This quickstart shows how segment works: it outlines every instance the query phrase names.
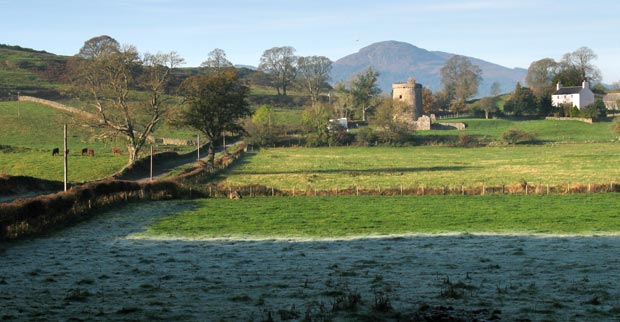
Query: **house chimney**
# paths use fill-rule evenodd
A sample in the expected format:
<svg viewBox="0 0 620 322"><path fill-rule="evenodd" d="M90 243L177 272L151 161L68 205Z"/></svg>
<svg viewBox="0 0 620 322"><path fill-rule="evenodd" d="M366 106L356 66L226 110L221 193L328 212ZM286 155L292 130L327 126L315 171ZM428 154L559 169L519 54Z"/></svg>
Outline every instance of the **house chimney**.
<svg viewBox="0 0 620 322"><path fill-rule="evenodd" d="M558 81L556 85L556 90L558 91L562 88L562 84Z"/></svg>
<svg viewBox="0 0 620 322"><path fill-rule="evenodd" d="M582 83L582 88L585 89L589 87L589 85L587 81L585 79Z"/></svg>

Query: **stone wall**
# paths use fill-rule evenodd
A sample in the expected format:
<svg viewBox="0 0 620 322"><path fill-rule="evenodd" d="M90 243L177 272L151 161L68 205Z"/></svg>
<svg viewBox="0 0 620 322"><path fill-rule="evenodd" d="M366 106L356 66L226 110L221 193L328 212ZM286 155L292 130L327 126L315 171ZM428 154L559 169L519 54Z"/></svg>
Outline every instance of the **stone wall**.
<svg viewBox="0 0 620 322"><path fill-rule="evenodd" d="M591 124L593 123L593 119L591 118L580 118L562 117L547 117L544 119L548 120L552 120L571 121L578 121L587 123Z"/></svg>
<svg viewBox="0 0 620 322"><path fill-rule="evenodd" d="M47 100L29 96L20 95L18 98L19 101L32 102L43 105L47 106L63 111L82 116L88 118L93 118L97 117L94 114L86 112L76 108L55 102Z"/></svg>
<svg viewBox="0 0 620 322"><path fill-rule="evenodd" d="M95 118L98 117L94 114L80 110L81 109L76 108L52 101L47 100L29 96L20 95L18 98L18 101L31 102L54 108L55 109L74 114L79 115L86 118ZM155 138L150 136L146 139L150 142L154 142L158 144L169 145L192 145L195 143L191 140L186 140L167 138Z"/></svg>
<svg viewBox="0 0 620 322"><path fill-rule="evenodd" d="M453 122L447 123L449 122L441 123L443 122L439 122L434 124L433 125L433 129L452 130L454 129L459 130L463 130L466 128L466 124L461 122Z"/></svg>

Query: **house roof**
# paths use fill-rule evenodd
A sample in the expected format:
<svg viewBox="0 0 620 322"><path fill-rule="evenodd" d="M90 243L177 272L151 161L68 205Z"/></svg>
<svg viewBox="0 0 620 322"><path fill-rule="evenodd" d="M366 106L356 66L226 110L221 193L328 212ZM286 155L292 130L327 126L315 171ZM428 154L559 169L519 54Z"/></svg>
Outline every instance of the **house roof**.
<svg viewBox="0 0 620 322"><path fill-rule="evenodd" d="M580 93L583 88L582 86L574 86L572 87L563 87L556 91L553 95L561 95L576 94Z"/></svg>

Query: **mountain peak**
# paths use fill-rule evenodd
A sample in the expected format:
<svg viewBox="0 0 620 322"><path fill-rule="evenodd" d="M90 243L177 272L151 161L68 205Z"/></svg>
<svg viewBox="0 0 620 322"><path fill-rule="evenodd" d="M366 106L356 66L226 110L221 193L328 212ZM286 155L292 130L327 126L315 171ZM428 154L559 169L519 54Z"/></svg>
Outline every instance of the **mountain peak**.
<svg viewBox="0 0 620 322"><path fill-rule="evenodd" d="M362 48L356 53L348 55L333 63L332 80L336 82L341 80L346 81L354 75L371 66L380 73L379 80L379 86L386 93L391 91L391 83L402 82L412 77L433 91L437 91L441 89L440 69L444 66L447 60L454 55L437 51L430 51L405 42L390 40L371 44ZM482 69L483 75L483 81L480 87L479 94L483 96L487 94L493 82L498 81L505 92L512 90L518 81L522 82L526 74L526 69L511 69L479 59L468 57L471 61Z"/></svg>

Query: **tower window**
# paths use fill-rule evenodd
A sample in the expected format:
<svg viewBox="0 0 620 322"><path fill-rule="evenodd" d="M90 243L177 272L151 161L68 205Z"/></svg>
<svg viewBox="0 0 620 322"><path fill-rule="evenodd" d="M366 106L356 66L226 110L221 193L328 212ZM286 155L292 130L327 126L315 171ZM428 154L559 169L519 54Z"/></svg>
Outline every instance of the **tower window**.
<svg viewBox="0 0 620 322"><path fill-rule="evenodd" d="M402 100L402 95L399 95L399 99Z"/></svg>

